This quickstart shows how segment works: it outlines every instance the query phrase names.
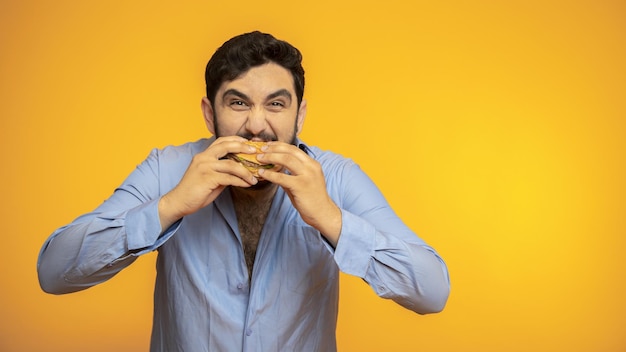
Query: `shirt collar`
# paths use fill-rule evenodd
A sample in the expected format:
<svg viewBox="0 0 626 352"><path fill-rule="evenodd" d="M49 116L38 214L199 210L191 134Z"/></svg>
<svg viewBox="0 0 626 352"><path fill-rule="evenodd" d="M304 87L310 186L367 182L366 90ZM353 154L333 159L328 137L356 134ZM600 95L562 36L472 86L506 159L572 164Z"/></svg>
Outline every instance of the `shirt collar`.
<svg viewBox="0 0 626 352"><path fill-rule="evenodd" d="M296 141L296 146L297 144L298 148L305 152L306 154L312 157L316 156L315 155L312 149L306 145L303 141L298 138Z"/></svg>

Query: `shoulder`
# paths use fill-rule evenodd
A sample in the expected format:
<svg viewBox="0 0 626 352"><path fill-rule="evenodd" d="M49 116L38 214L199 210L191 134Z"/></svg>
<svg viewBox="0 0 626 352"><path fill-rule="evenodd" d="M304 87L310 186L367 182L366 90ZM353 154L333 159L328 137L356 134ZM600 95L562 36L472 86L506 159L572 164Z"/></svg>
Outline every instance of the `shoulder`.
<svg viewBox="0 0 626 352"><path fill-rule="evenodd" d="M189 142L179 145L171 145L161 148L156 148L152 150L151 154L158 159L159 163L163 163L167 164L172 163L189 163L193 157L195 155L206 149L214 140L214 138L205 138L193 142Z"/></svg>
<svg viewBox="0 0 626 352"><path fill-rule="evenodd" d="M358 164L352 159L332 151L322 149L316 146L311 146L300 142L299 147L307 153L311 157L317 161L321 165L327 180L338 181L350 176L355 172L360 173L362 172Z"/></svg>
<svg viewBox="0 0 626 352"><path fill-rule="evenodd" d="M298 142L298 147L306 153L311 157L323 165L328 164L332 165L335 164L355 164L352 160L342 155L332 151L328 150L324 150L316 146L308 145L301 141Z"/></svg>
<svg viewBox="0 0 626 352"><path fill-rule="evenodd" d="M136 169L127 179L126 183L143 184L148 184L149 180L154 179L158 181L162 189L168 189L176 185L182 177L187 169L194 155L206 149L212 143L213 139L201 139L194 142L190 142L180 145L171 145L161 148L154 148L143 162L138 165Z"/></svg>
<svg viewBox="0 0 626 352"><path fill-rule="evenodd" d="M165 147L152 149L146 159L137 167L145 172L150 172L161 177L168 175L176 176L185 171L191 162L193 156L206 149L212 143L213 139L201 139L194 142L190 142L180 145L170 145Z"/></svg>

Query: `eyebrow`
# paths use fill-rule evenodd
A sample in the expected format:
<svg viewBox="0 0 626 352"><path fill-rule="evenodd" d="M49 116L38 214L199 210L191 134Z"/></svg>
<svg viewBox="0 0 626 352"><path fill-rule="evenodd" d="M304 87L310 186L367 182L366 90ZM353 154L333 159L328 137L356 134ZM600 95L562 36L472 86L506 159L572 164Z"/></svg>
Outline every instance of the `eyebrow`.
<svg viewBox="0 0 626 352"><path fill-rule="evenodd" d="M270 100L279 97L284 97L288 99L291 104L292 97L291 93L287 90L285 89L281 89L277 91L269 95L268 94L267 100Z"/></svg>
<svg viewBox="0 0 626 352"><path fill-rule="evenodd" d="M280 89L270 94L266 97L266 100L270 100L279 97L284 97L288 99L291 104L292 98L292 94L286 89ZM233 95L245 100L250 100L250 98L244 93L235 89L227 89L223 94L221 99L225 99L228 95Z"/></svg>
<svg viewBox="0 0 626 352"><path fill-rule="evenodd" d="M228 95L232 95L236 96L245 100L249 100L249 97L245 94L235 89L229 89L225 91L222 96L222 99L225 99Z"/></svg>

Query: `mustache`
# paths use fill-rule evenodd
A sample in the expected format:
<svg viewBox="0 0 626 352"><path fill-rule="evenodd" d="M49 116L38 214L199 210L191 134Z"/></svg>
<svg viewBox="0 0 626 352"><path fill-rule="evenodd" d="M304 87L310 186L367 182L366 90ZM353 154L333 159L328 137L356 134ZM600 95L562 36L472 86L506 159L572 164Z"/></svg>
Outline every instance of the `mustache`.
<svg viewBox="0 0 626 352"><path fill-rule="evenodd" d="M271 141L276 141L278 140L277 136L273 134L267 133L254 134L246 132L247 133L241 133L237 136L242 137L246 139L251 140L254 138L259 139L266 142Z"/></svg>

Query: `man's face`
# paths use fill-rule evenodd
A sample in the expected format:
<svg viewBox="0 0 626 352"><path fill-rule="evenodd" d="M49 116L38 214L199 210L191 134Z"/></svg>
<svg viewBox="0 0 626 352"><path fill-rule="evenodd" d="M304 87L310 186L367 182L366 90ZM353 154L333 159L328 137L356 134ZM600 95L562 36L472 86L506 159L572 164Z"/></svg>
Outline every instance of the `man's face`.
<svg viewBox="0 0 626 352"><path fill-rule="evenodd" d="M274 63L269 63L260 66L254 67L233 81L224 82L218 90L212 107L206 98L203 101L203 110L209 131L218 137L236 135L253 140L261 140L265 141L276 140L294 144L296 136L300 133L306 112L306 102L304 101L298 106L292 75L288 70Z"/></svg>

